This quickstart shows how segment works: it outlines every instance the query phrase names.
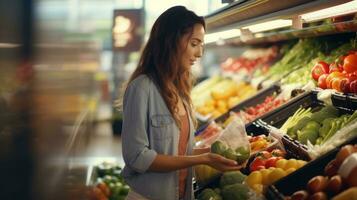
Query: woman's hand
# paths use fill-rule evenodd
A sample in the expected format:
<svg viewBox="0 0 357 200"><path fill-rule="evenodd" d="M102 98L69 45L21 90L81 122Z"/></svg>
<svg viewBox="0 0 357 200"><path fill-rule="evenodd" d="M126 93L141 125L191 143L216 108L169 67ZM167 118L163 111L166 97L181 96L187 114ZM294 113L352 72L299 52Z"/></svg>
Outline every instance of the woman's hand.
<svg viewBox="0 0 357 200"><path fill-rule="evenodd" d="M204 157L205 162L204 164L208 165L220 171L224 171L222 172L228 171L232 171L239 170L243 167L240 165L238 165L236 161L229 159L226 158L220 155L213 153L206 153L201 155Z"/></svg>

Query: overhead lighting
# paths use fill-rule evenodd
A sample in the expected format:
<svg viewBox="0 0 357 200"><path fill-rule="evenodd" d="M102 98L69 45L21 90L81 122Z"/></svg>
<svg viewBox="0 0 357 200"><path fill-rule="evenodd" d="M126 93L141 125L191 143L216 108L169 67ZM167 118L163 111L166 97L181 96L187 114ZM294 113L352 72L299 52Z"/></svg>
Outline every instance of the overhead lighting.
<svg viewBox="0 0 357 200"><path fill-rule="evenodd" d="M241 34L240 30L238 29L232 29L230 30L229 30L218 32L207 34L205 36L205 44L208 44L214 42L231 38L240 36Z"/></svg>
<svg viewBox="0 0 357 200"><path fill-rule="evenodd" d="M356 13L357 11L357 0L353 0L353 1L335 6L320 10L308 13L301 15L301 18L306 22L310 22L319 20L335 16L338 16L347 14Z"/></svg>
<svg viewBox="0 0 357 200"><path fill-rule="evenodd" d="M257 24L252 25L244 27L243 28L243 29L247 29L251 31L253 33L262 32L275 29L291 26L292 24L292 20L286 20L280 19L278 20L274 20Z"/></svg>

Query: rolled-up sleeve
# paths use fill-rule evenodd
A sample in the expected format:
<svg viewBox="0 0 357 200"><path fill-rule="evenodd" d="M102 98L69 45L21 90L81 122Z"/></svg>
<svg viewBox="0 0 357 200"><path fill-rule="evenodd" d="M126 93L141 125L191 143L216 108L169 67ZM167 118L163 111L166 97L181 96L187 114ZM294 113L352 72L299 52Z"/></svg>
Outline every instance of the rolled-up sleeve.
<svg viewBox="0 0 357 200"><path fill-rule="evenodd" d="M124 96L123 103L123 116L122 139L122 149L124 161L127 166L133 170L142 173L146 171L150 166L157 155L156 151L149 149L149 143L147 131L148 121L147 122L148 100L148 91L146 91L138 85L134 84L129 84Z"/></svg>

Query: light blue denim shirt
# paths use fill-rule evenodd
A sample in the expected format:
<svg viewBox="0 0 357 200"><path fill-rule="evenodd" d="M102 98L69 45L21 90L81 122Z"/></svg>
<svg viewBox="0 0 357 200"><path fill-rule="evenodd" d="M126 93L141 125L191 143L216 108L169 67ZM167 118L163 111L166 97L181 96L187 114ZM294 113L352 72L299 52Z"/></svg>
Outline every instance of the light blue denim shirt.
<svg viewBox="0 0 357 200"><path fill-rule="evenodd" d="M129 84L123 99L123 117L122 140L123 156L125 164L122 174L126 182L134 191L151 200L179 200L179 171L175 171L164 173L151 172L147 171L157 154L174 155L178 155L178 145L180 132L161 95L158 88L150 78L145 75L141 75L134 80ZM194 199L193 194L192 179L193 173L192 168L189 168L186 186L185 200ZM187 149L187 154L191 156L194 142L194 130L192 120L190 117L190 134Z"/></svg>

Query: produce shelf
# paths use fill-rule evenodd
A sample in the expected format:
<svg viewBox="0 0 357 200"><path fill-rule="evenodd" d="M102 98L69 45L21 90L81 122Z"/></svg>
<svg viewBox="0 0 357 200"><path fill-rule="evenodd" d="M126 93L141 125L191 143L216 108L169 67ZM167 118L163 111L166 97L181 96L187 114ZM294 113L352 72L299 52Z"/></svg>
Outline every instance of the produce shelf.
<svg viewBox="0 0 357 200"><path fill-rule="evenodd" d="M271 43L288 40L298 38L304 38L320 36L327 35L339 34L351 32L357 32L357 20L351 20L349 21L336 23L326 24L299 29L277 30L273 32L259 33L253 34L252 37L247 38L237 37L225 40L225 44L236 45L252 45L266 43Z"/></svg>
<svg viewBox="0 0 357 200"><path fill-rule="evenodd" d="M321 0L310 1L300 0L282 1L278 3L273 0L261 0L259 1L238 1L230 4L205 17L207 28L207 33L212 33L236 29L240 29L241 33L239 36L233 37L228 39L220 40L216 43L207 43L208 47L213 47L217 45L251 45L278 42L298 38L303 38L312 37L357 31L357 21L353 14L348 14L333 22L320 19L320 21L313 21L312 23L308 23L301 19L300 15L311 12L316 11L338 5L349 2L348 0L329 0L331 1ZM276 28L269 31L264 31L252 32L246 27L253 25L275 20L292 20L292 25L284 28Z"/></svg>
<svg viewBox="0 0 357 200"><path fill-rule="evenodd" d="M269 130L273 129L273 127L280 128L290 116L292 116L300 107L305 108L312 108L313 112L318 110L324 106L324 103L317 99L317 91L311 91L295 98L290 101L280 108L275 110L267 115L262 117L257 123ZM294 157L305 160L309 160L311 159L309 155L307 146L301 143L297 140L293 139L287 135L284 135L281 140L288 154ZM337 108L341 114L352 114L354 110L350 108L346 101L339 101L333 100L333 106Z"/></svg>
<svg viewBox="0 0 357 200"><path fill-rule="evenodd" d="M318 158L306 164L306 165L292 173L288 176L284 177L268 187L265 197L269 200L283 200L285 196L290 195L296 191L306 189L306 185L309 180L313 177L319 175L323 175L324 169L327 164L333 159L335 158L337 154L341 147L347 144L357 144L357 136L351 140L347 141L344 143Z"/></svg>

